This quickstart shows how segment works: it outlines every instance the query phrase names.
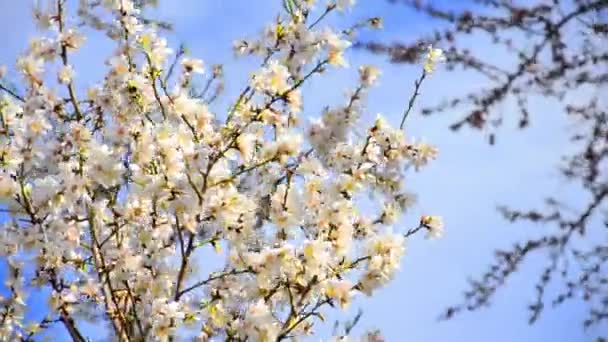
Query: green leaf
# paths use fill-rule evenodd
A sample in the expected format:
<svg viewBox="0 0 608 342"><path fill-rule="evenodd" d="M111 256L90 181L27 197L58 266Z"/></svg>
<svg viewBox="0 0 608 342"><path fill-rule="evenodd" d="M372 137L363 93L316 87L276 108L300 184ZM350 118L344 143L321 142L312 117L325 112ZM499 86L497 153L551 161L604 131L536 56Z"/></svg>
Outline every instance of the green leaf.
<svg viewBox="0 0 608 342"><path fill-rule="evenodd" d="M292 1L294 0L283 0L283 6L286 11L287 12L291 15L293 16L293 6Z"/></svg>

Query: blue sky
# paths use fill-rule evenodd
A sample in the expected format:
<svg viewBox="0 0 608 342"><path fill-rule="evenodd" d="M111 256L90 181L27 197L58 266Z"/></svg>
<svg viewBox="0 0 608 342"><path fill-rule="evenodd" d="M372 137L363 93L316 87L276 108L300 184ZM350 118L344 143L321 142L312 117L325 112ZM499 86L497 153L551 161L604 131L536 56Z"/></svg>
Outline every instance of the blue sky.
<svg viewBox="0 0 608 342"><path fill-rule="evenodd" d="M496 297L491 308L458 316L450 322L437 322L438 314L448 305L459 301L468 276L478 275L491 260L494 248L506 248L519 239L541 234L546 228L527 224L508 225L495 210L497 204L509 204L515 207L528 208L541 205L543 196L550 194L567 198L573 203L581 202L581 197L560 178L556 168L562 154L570 148L566 133L571 127L563 118L555 104L534 99L535 114L532 118L532 128L520 133L507 123L501 130L497 146L486 145L483 134L465 131L455 134L446 128L462 114L454 111L424 119L415 109L408 119L407 134L436 144L440 151L440 158L421 173L412 175L409 186L419 194L419 202L402 222L407 228L421 215L430 213L442 215L446 223L445 239L434 241L415 239L408 245L401 272L393 282L370 300L362 298L353 307L365 309L360 328L380 328L389 341L586 341L608 330L599 328L583 331L580 324L586 312L583 304L572 302L544 314L536 325L528 327L526 306L533 298L537 274L544 264L542 257L532 258ZM194 55L204 59L208 65L221 62L225 64L228 94L233 94L241 87L254 64L234 59L231 50L232 40L254 35L277 14L280 0L165 0L159 11L162 17L177 23L169 42L176 47L182 42L186 43ZM355 84L356 66L365 63L377 64L383 71L380 86L372 90L365 120L371 120L380 112L396 124L411 93L413 81L420 71L418 67L389 65L385 58L353 50L349 56L353 67L313 80L305 89L305 115L317 116L322 105L344 102L344 91ZM377 38L387 42L410 39L435 28L426 19L414 16L403 7L380 0L359 0L360 5L346 17L338 16L332 20L336 25L347 26L350 21L370 16L382 16L386 22L384 31L364 34L366 39ZM13 67L16 54L24 49L28 38L35 34L29 20L29 0L0 0L0 31L5 32L0 50L0 63ZM444 97L482 86L483 80L467 74L442 72L440 68L423 86L419 104L432 104ZM103 60L110 51L97 39L90 39L76 61L76 69ZM101 74L89 69L78 77L79 87L83 88ZM481 41L472 41L471 45L479 54L493 54L492 48ZM509 106L500 109L509 112Z"/></svg>

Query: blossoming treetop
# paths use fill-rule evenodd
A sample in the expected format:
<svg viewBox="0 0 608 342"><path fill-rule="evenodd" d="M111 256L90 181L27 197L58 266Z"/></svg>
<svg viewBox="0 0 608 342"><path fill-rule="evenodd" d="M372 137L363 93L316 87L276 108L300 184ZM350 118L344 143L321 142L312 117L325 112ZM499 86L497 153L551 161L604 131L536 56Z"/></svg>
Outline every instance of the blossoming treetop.
<svg viewBox="0 0 608 342"><path fill-rule="evenodd" d="M1 225L0 253L9 264L6 282L10 295L0 299L0 340L33 340L55 323L62 324L74 341L86 341L86 332L78 325L81 319L110 323L109 333L119 341L166 340L178 336L219 337L227 340L275 341L310 334L329 306L346 307L357 292L370 295L393 278L405 249L405 240L422 229L431 237L441 236L442 224L439 217L425 216L407 232L391 227L412 202L412 195L403 189L406 168L419 168L437 155L430 145L412 142L380 116L371 127L361 131L359 121L368 89L373 86L380 73L374 66L360 66L358 82L343 106L327 109L310 125L303 124L301 85L314 76L348 64L343 53L350 45L348 38L363 28L381 25L376 17L342 30L322 27L325 16L337 11L348 11L354 0L319 3L309 0L284 0L285 10L260 38L235 42L236 53L260 57L263 63L228 109L212 111L213 103L222 87L222 68L215 65L208 77L202 61L170 49L155 25L141 17L149 1L109 0L95 2L81 1L76 15L86 25L105 33L117 46L108 57L105 77L84 94L77 93L78 74L69 59L87 41L67 14L68 1L57 0L46 10L37 9L35 16L45 35L35 39L16 64L23 81L16 91L1 83L0 198L10 219ZM39 288L49 288L50 312L43 321L25 321L27 294ZM430 48L422 76L434 70L442 51ZM205 260L196 253L211 246L217 250L219 260ZM196 78L207 81L201 91L194 86ZM376 210L376 214L363 214L363 206ZM375 203L362 199L368 193Z"/></svg>

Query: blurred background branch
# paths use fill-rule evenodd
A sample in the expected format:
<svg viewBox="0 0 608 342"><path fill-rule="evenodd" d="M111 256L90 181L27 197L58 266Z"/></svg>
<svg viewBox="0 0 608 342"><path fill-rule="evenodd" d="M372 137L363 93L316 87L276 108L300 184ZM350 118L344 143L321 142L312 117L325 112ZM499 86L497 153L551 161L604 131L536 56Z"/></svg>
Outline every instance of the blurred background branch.
<svg viewBox="0 0 608 342"><path fill-rule="evenodd" d="M486 80L483 87L423 109L424 116L448 112L465 113L449 126L455 132L467 128L484 132L490 144L496 143L497 129L506 121L515 119L519 129L526 129L539 113L534 113L529 104L532 99L557 103L576 126L569 134L574 152L564 155L560 173L586 195L586 203L548 196L540 209L517 208L517 202L498 209L509 222L528 221L543 224L544 234L540 237L521 241L505 249L496 250L494 260L484 273L472 279L461 303L447 308L441 318L449 319L459 312L478 309L489 305L494 295L532 254L545 255L546 265L539 275L535 287L535 299L529 306L529 323L535 323L545 308L557 306L570 299L581 298L589 303L588 315L582 323L586 327L606 322L608 318L608 290L606 229L608 225L608 126L606 101L608 77L608 0L541 0L535 1L483 0L452 2L409 0L387 0L392 3L408 7L422 16L433 19L441 29L419 40L403 42L359 41L356 46L376 54L385 55L395 64L410 64L418 62L429 44L445 49L447 70L482 75ZM494 55L482 56L466 47L475 39L482 39L491 43ZM546 290L551 283L561 285L561 291L549 294ZM502 104L509 104L512 110L504 110Z"/></svg>

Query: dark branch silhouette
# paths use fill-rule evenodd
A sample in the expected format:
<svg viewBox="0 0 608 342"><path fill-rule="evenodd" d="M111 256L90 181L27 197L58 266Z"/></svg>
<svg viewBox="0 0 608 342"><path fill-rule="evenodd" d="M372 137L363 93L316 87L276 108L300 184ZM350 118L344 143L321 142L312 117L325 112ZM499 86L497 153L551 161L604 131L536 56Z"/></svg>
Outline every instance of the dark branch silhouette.
<svg viewBox="0 0 608 342"><path fill-rule="evenodd" d="M415 9L418 13L434 20L444 28L421 40L386 44L381 42L359 42L356 46L375 53L388 55L393 63L414 63L418 61L426 46L432 44L445 50L447 70L464 70L485 76L488 82L484 88L421 110L426 115L459 109L466 114L450 126L455 132L466 127L478 130L490 131L489 142L495 144L493 129L501 125L505 116L517 116L520 128L524 129L530 124L531 116L543 113L532 113L528 103L531 98L555 101L562 106L564 114L577 124L577 130L572 133L571 140L577 151L565 157L561 171L564 177L578 186L586 199L585 203L575 203L567 198L547 197L543 208L536 210L518 210L507 207L498 208L506 219L512 222L524 220L545 225L546 233L542 237L519 242L504 250L497 250L493 261L485 272L471 281L462 303L448 308L441 317L447 319L462 311L478 309L489 305L494 295L532 254L546 255L547 263L535 286L536 298L530 305L529 323L534 323L546 308L559 305L572 298L582 298L589 303L589 312L583 323L585 327L608 322L608 245L605 239L608 226L608 116L607 112L608 56L608 0L539 0L520 2L505 0L476 0L464 3L468 9L462 9L463 2L453 2L454 8L445 8L432 1L388 0ZM482 58L463 46L467 39L489 38L499 58ZM546 287L553 282L564 285L556 296L548 292ZM499 110L498 104L515 104L516 110L506 112Z"/></svg>

